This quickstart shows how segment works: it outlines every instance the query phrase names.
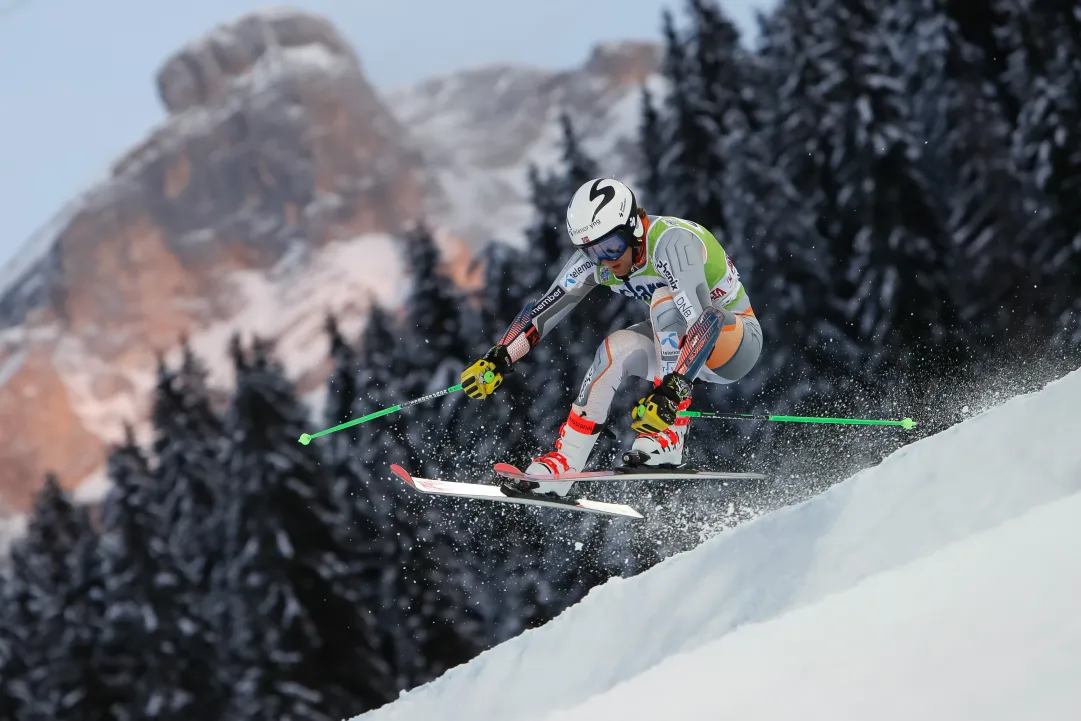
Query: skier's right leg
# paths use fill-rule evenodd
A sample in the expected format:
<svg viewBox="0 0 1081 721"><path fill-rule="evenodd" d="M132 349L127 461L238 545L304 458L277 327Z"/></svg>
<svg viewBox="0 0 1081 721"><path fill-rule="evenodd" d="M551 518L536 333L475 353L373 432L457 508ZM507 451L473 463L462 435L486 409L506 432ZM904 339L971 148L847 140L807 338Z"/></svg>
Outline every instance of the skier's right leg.
<svg viewBox="0 0 1081 721"><path fill-rule="evenodd" d="M657 375L657 354L653 331L650 321L644 321L628 328L616 331L605 339L599 346L566 421L561 426L554 450L536 458L527 469L527 473L556 475L581 471L584 467L606 420L617 388L624 379L630 376L651 379ZM542 483L536 492L551 492L566 496L574 483L569 481L560 482Z"/></svg>

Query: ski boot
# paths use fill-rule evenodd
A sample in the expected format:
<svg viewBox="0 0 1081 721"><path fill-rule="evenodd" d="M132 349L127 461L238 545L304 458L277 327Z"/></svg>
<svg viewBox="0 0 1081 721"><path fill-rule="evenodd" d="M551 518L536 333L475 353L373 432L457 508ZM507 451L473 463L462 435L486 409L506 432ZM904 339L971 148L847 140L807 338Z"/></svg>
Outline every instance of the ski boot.
<svg viewBox="0 0 1081 721"><path fill-rule="evenodd" d="M683 467L683 454L687 433L689 429L690 418L680 416L672 425L662 431L653 433L639 433L630 450L623 454L623 467L618 470L631 471L647 468L662 470L675 470ZM679 405L679 410L685 410L690 404L688 400Z"/></svg>
<svg viewBox="0 0 1081 721"><path fill-rule="evenodd" d="M554 481L536 481L509 479L503 479L500 488L507 495L537 494L565 498L570 494L575 481L557 481L559 474L579 472L585 465L600 433L600 424L594 423L579 416L572 410L567 419L560 427L559 436L554 445L554 450L535 458L525 472L532 475L551 475Z"/></svg>

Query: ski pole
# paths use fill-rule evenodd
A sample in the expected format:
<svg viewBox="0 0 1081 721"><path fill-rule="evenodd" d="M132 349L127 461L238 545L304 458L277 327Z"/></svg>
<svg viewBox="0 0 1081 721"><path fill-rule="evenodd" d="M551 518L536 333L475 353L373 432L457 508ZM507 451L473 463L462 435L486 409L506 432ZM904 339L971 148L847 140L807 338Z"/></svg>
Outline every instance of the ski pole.
<svg viewBox="0 0 1081 721"><path fill-rule="evenodd" d="M308 445L313 439L351 427L417 404L461 390L463 384L457 384L444 390L433 393L380 410L324 430L314 434L302 434L298 440L303 445ZM484 381L489 384L494 378L494 374L490 371L486 371Z"/></svg>
<svg viewBox="0 0 1081 721"><path fill-rule="evenodd" d="M738 420L751 420L785 422L867 425L880 425L899 426L907 430L914 428L918 424L910 418L905 418L901 420L882 420L838 418L788 416L757 414L749 414L708 412L680 411L677 415L685 417Z"/></svg>

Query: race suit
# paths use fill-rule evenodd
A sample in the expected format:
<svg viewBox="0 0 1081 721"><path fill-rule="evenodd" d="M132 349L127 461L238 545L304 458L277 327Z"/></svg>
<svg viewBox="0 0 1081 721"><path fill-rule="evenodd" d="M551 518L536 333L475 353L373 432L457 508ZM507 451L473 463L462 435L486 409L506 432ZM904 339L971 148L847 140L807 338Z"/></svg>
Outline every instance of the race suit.
<svg viewBox="0 0 1081 721"><path fill-rule="evenodd" d="M625 378L633 376L656 382L672 371L710 383L731 383L745 376L758 361L762 346L762 332L734 264L712 233L695 222L668 216L649 216L645 265L624 279L616 277L608 267L595 265L580 249L573 254L544 295L523 309L499 342L507 348L512 362L518 362L589 293L600 285L648 305L651 318L611 334L600 344L572 408L573 414L589 420L589 425L605 423L616 389ZM707 319L712 326L709 337L713 342L712 350L705 348L688 362L688 352L682 349L694 340L686 337L689 328L701 329ZM695 325L707 308L711 308L703 322Z"/></svg>

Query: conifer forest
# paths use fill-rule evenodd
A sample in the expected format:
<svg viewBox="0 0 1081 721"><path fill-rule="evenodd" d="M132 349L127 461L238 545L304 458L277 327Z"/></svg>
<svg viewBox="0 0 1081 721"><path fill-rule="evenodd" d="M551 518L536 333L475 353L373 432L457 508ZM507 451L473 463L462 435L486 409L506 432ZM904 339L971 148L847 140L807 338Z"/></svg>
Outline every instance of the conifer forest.
<svg viewBox="0 0 1081 721"><path fill-rule="evenodd" d="M238 335L230 346L236 384L210 388L203 360L186 348L181 362L161 361L153 397L154 441L119 444L109 456L110 491L100 505L79 506L49 477L25 532L0 572L0 721L338 721L374 709L529 628L544 624L610 577L634 575L749 518L810 497L904 445L949 426L996 394L1028 391L1081 363L1081 3L1046 0L780 0L750 49L714 0L684 0L658 21L665 37L664 97L641 92L637 176L627 179L647 212L689 218L710 228L735 261L764 332L763 356L752 374L730 387L695 385L697 410L918 420L916 430L698 419L690 428L687 462L696 468L767 473L754 482L613 484L588 488L590 497L632 504L647 517L639 521L417 494L391 476L391 462L425 477L491 481L494 461L524 465L551 446L597 346L608 333L646 318L646 306L597 290L519 364L492 398L480 402L455 393L301 445L298 436L454 385L462 369L492 346L523 305L543 293L570 252L563 213L578 184L609 171L579 145L573 113L562 118L563 160L528 172L534 214L523 249L492 239L475 260L485 279L481 291L464 290L444 275L441 255L424 220L400 235L411 286L403 308L376 308L357 338L343 335L333 315L325 319L325 346L333 365L325 407L318 415L296 394L269 340ZM589 468L607 468L632 441L629 412L646 382L624 383Z"/></svg>

